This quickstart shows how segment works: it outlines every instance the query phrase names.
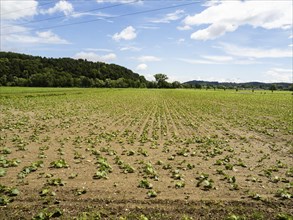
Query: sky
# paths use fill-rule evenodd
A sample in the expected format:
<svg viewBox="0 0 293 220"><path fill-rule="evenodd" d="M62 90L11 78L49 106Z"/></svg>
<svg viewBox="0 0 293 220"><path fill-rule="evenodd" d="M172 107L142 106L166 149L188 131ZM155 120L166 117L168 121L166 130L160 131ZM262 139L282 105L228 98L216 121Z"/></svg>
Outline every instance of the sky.
<svg viewBox="0 0 293 220"><path fill-rule="evenodd" d="M175 81L185 82L191 80L202 80L226 82L249 82L253 81L270 82L292 82L293 56L293 37L292 28L293 1L289 0L241 0L216 0L212 1L182 0L0 0L1 5L1 51L9 51L47 57L66 57L118 64L144 76L149 80L154 80L153 74L163 73L168 76L170 82Z"/></svg>

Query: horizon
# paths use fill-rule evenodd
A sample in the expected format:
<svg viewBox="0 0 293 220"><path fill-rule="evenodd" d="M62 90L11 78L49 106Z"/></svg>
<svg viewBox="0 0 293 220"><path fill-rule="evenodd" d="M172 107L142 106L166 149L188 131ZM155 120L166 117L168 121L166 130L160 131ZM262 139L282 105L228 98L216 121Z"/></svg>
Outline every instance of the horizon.
<svg viewBox="0 0 293 220"><path fill-rule="evenodd" d="M153 75L157 73L164 73L169 77L169 81L185 82L194 80L201 81L214 81L228 83L247 83L251 82L274 83L292 83L293 55L292 13L293 2L289 0L279 2L269 1L224 1L220 0L210 1L185 1L101 0L73 1L59 0L45 3L35 0L22 1L1 1L1 41L0 50L4 52L8 51L42 57L84 59L115 64L126 67L134 72L144 76L150 81L154 80Z"/></svg>

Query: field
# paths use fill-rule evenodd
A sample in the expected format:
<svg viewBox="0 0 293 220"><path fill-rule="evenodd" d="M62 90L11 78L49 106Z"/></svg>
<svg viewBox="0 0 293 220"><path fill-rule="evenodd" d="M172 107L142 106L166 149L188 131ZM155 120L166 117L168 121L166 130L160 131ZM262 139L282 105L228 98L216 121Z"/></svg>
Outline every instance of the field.
<svg viewBox="0 0 293 220"><path fill-rule="evenodd" d="M57 217L64 219L228 219L292 219L293 209L292 195L293 187L293 129L292 94L288 92L217 90L185 90L109 89L13 88L0 88L0 219L46 219Z"/></svg>

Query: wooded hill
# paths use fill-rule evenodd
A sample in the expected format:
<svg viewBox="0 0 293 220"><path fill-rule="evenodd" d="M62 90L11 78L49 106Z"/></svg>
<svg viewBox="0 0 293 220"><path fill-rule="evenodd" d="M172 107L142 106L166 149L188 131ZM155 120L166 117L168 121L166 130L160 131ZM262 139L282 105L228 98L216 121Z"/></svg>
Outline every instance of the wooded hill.
<svg viewBox="0 0 293 220"><path fill-rule="evenodd" d="M92 62L81 59L76 60L71 58L50 58L7 52L0 52L0 86L25 86L48 87L137 87L149 87L152 82L148 82L144 77L124 67L118 65L99 62Z"/></svg>
<svg viewBox="0 0 293 220"><path fill-rule="evenodd" d="M176 81L171 83L167 82L168 77L164 74L155 74L165 76L165 79L156 79L156 82L147 81L144 76L142 76L124 67L114 64L108 64L101 62L93 62L81 59L63 58L49 58L22 54L10 52L0 52L0 86L23 86L46 87L97 87L120 88L125 88L129 87L138 88L171 88L224 89L258 89L281 90L293 90L292 84L288 83L265 83L259 82L237 83L226 83L193 80L182 84Z"/></svg>
<svg viewBox="0 0 293 220"><path fill-rule="evenodd" d="M292 83L273 83L253 82L240 83L226 82L208 81L192 80L194 81L189 81L184 83L185 87L200 88L208 88L227 89L254 89L273 90L289 90L293 91L293 88Z"/></svg>

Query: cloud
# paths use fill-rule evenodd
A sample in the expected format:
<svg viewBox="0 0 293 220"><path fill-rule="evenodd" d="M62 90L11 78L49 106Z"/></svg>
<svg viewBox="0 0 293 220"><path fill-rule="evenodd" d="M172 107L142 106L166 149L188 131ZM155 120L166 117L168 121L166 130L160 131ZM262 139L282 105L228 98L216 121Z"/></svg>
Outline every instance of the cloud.
<svg viewBox="0 0 293 220"><path fill-rule="evenodd" d="M217 5L221 3L221 0L209 0L205 2L204 1L204 5L203 3L202 6L207 7L209 7Z"/></svg>
<svg viewBox="0 0 293 220"><path fill-rule="evenodd" d="M132 26L128 26L119 33L115 33L112 38L113 39L116 41L118 41L122 39L125 40L131 40L135 39L137 35L134 28Z"/></svg>
<svg viewBox="0 0 293 220"><path fill-rule="evenodd" d="M13 30L18 30L22 32L26 32L27 33L17 34L10 34L3 36L2 40L3 38L4 43L10 42L15 43L34 44L69 44L68 40L63 39L56 34L54 33L50 30L42 32L37 32L33 35L29 33L29 30L23 27L19 26L13 26Z"/></svg>
<svg viewBox="0 0 293 220"><path fill-rule="evenodd" d="M146 62L154 62L161 61L161 58L160 58L153 56L141 56L137 58L138 61L143 63Z"/></svg>
<svg viewBox="0 0 293 220"><path fill-rule="evenodd" d="M235 31L238 27L236 25L230 24L212 24L214 25L210 25L208 28L194 32L191 36L191 39L198 40L208 40L206 39L212 40L217 38L223 35L227 32L231 32Z"/></svg>
<svg viewBox="0 0 293 220"><path fill-rule="evenodd" d="M206 60L200 59L196 59L182 58L178 58L179 61L182 61L186 63L193 64L219 64L213 61Z"/></svg>
<svg viewBox="0 0 293 220"><path fill-rule="evenodd" d="M89 51L93 51L98 52L96 51L103 52L112 52L112 50L111 49L97 48L86 48L83 50Z"/></svg>
<svg viewBox="0 0 293 220"><path fill-rule="evenodd" d="M143 4L143 0L136 0L138 1L132 0L96 0L97 3L132 3L139 4Z"/></svg>
<svg viewBox="0 0 293 220"><path fill-rule="evenodd" d="M41 42L49 44L68 44L68 41L65 40L60 38L59 36L55 34L50 30L42 32L36 32L36 33L40 40L41 38Z"/></svg>
<svg viewBox="0 0 293 220"><path fill-rule="evenodd" d="M241 47L231 44L223 43L222 42L218 48L222 49L224 51L228 54L240 57L259 58L282 58L291 57L293 56L292 51L291 49L265 49L255 48L245 47Z"/></svg>
<svg viewBox="0 0 293 220"><path fill-rule="evenodd" d="M268 79L267 81L270 82L287 82L292 83L292 78L293 70L291 69L275 68L271 68L273 69L268 70L265 74Z"/></svg>
<svg viewBox="0 0 293 220"><path fill-rule="evenodd" d="M205 55L207 56L202 56L198 59L183 58L179 58L180 61L191 64L201 64L216 65L214 64L221 65L225 64L232 65L230 64L247 65L256 64L260 64L260 62L256 61L253 59L240 59L236 57L226 56L213 56Z"/></svg>
<svg viewBox="0 0 293 220"><path fill-rule="evenodd" d="M139 26L138 28L142 29L151 30L156 30L161 28L157 26Z"/></svg>
<svg viewBox="0 0 293 220"><path fill-rule="evenodd" d="M99 12L91 13L93 12L75 12L69 15L74 18L79 18L85 16L91 16L98 17L102 20L106 20L107 22L107 18L112 17L113 17L113 15L105 13Z"/></svg>
<svg viewBox="0 0 293 220"><path fill-rule="evenodd" d="M37 14L38 1L34 0L21 1L17 0L11 0L9 1L1 1L1 19L6 20L15 20L23 18L31 17Z"/></svg>
<svg viewBox="0 0 293 220"><path fill-rule="evenodd" d="M139 64L136 68L136 70L141 71L143 71L147 69L148 68L147 64L141 63L143 64Z"/></svg>
<svg viewBox="0 0 293 220"><path fill-rule="evenodd" d="M120 48L120 51L139 51L143 48L140 48L132 46L128 46Z"/></svg>
<svg viewBox="0 0 293 220"><path fill-rule="evenodd" d="M73 56L73 58L78 59L84 59L95 62L99 61L102 62L106 62L114 60L117 58L116 54L112 53L111 53L104 55L99 55L93 52L82 52L84 51L77 53Z"/></svg>
<svg viewBox="0 0 293 220"><path fill-rule="evenodd" d="M153 23L171 23L169 22L178 20L183 17L185 13L184 10L176 10L175 12L167 14L162 18L158 19L154 19L150 21Z"/></svg>
<svg viewBox="0 0 293 220"><path fill-rule="evenodd" d="M229 56L201 56L204 58L211 61L219 62L223 62L232 61L233 59L233 57Z"/></svg>
<svg viewBox="0 0 293 220"><path fill-rule="evenodd" d="M198 30L191 35L191 38L197 40L208 40L215 39L229 32L232 32L236 30L241 26L245 25L249 25L255 28L260 27L266 29L284 29L286 30L292 28L292 1L222 1L218 1L211 5L200 13L191 16L187 16L183 21L183 27L187 27L205 25L209 25L207 28Z"/></svg>
<svg viewBox="0 0 293 220"><path fill-rule="evenodd" d="M40 13L45 14L51 14L49 15L59 12L64 13L65 16L69 15L73 13L74 9L71 3L68 2L64 0L61 0L55 4L55 6L46 10L40 10Z"/></svg>
<svg viewBox="0 0 293 220"><path fill-rule="evenodd" d="M178 26L177 29L183 31L187 30L191 30L192 29L191 26L187 25L183 25L185 26Z"/></svg>

